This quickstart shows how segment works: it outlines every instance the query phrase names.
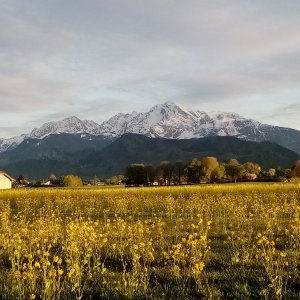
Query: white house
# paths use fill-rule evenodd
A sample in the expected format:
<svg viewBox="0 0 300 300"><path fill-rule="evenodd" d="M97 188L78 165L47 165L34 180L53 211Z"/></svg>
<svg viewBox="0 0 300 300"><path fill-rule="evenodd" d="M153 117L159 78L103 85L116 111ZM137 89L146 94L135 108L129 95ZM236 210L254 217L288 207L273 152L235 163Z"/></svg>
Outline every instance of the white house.
<svg viewBox="0 0 300 300"><path fill-rule="evenodd" d="M1 171L0 172L0 189L8 189L12 188L12 184L15 180L7 174Z"/></svg>

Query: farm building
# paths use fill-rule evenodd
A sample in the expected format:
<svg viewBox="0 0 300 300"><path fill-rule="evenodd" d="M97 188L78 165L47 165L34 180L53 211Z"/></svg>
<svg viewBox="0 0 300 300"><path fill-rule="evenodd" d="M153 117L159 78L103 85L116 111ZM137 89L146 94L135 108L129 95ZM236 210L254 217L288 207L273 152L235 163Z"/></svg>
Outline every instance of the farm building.
<svg viewBox="0 0 300 300"><path fill-rule="evenodd" d="M8 189L12 188L12 184L15 180L7 174L1 171L0 172L0 189Z"/></svg>

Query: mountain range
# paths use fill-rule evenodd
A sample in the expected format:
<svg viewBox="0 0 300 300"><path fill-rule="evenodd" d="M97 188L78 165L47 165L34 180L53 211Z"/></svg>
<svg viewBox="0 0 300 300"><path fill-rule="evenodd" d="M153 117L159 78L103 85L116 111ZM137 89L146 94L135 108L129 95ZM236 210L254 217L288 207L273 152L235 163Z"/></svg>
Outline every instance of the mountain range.
<svg viewBox="0 0 300 300"><path fill-rule="evenodd" d="M271 141L290 149L300 154L300 131L293 129L263 124L257 121L245 118L235 113L221 112L213 112L193 111L171 102L165 102L167 103L155 105L148 112L144 113L133 112L129 114L120 113L112 117L108 120L100 124L90 120L81 120L74 116L55 122L50 122L46 123L39 128L35 128L29 133L20 136L7 139L0 139L0 153L17 147L20 143L29 138L42 139L50 135L63 133L74 134L81 134L93 136L103 136L111 138L119 137L126 133L132 133L141 134L150 137L158 137L172 139L183 139L196 138L210 136L232 136L251 141Z"/></svg>
<svg viewBox="0 0 300 300"><path fill-rule="evenodd" d="M290 168L299 157L297 153L271 142L255 142L242 140L234 137L224 136L225 137L215 136L201 138L185 139L150 138L143 135L127 133L112 141L102 136L95 140L87 140L83 145L81 135L77 135L61 133L56 135L51 135L42 140L36 139L29 139L24 141L13 150L0 154L0 168L16 177L21 174L31 178L47 178L52 173L58 175L75 174L87 179L96 175L101 178L105 178L119 174L123 174L126 167L132 163L142 163L156 166L162 161L167 160L173 162L181 160L183 164L196 157L215 156L221 161L227 161L231 158L236 158L242 163L249 161L258 163L266 170L272 167Z"/></svg>
<svg viewBox="0 0 300 300"><path fill-rule="evenodd" d="M72 173L87 177L95 175L105 177L123 173L124 169L129 163L138 162L157 164L162 160L168 160L175 161L180 159L186 161L195 157L212 155L224 160L235 157L242 162L247 160L257 162L265 168L274 167L291 167L294 161L299 158L300 148L300 131L292 129L262 124L254 120L245 118L235 113L193 111L170 102L153 106L147 113L117 114L107 121L100 124L90 120L82 120L73 116L57 122L48 122L26 134L8 139L0 139L0 168L16 176L23 174L33 178L47 177L51 173L63 174Z"/></svg>

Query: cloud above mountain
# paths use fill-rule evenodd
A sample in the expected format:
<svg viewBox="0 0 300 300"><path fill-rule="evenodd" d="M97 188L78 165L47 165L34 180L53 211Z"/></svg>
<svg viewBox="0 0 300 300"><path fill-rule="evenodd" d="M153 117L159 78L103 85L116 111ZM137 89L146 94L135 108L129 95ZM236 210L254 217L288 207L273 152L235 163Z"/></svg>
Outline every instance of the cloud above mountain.
<svg viewBox="0 0 300 300"><path fill-rule="evenodd" d="M236 111L250 117L259 116L260 120L280 124L282 118L275 113L281 110L290 121L284 125L300 129L300 124L293 117L295 112L287 108L299 101L300 89L298 85L300 78L300 2L295 0L279 1L264 0L244 1L227 0L205 1L188 0L184 1L155 0L151 1L123 0L100 1L96 0L33 1L11 0L0 3L0 106L0 128L11 128L9 136L15 127L28 127L33 120L39 125L38 120L49 121L51 116L74 115L100 122L120 111L147 110L155 103L171 100L181 103L194 109ZM5 129L0 131L0 137L6 136Z"/></svg>

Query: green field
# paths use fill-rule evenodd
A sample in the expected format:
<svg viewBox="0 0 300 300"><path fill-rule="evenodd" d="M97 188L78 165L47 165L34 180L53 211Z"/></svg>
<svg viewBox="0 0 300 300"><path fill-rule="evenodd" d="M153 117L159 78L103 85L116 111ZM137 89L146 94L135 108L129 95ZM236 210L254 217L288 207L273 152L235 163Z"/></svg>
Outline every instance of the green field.
<svg viewBox="0 0 300 300"><path fill-rule="evenodd" d="M300 185L286 184L239 184L174 187L87 189L32 189L0 191L0 294L3 299L280 299L300 299Z"/></svg>

